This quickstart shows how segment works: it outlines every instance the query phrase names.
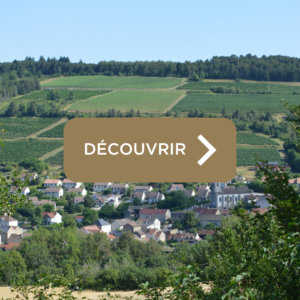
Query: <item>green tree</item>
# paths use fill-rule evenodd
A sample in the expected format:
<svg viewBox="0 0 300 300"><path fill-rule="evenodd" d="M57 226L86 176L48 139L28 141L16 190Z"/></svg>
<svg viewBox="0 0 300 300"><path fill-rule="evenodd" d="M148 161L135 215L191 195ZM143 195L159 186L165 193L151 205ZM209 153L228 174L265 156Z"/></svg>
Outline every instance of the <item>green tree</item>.
<svg viewBox="0 0 300 300"><path fill-rule="evenodd" d="M95 205L95 200L88 194L87 194L84 199L83 205L86 207L94 207Z"/></svg>
<svg viewBox="0 0 300 300"><path fill-rule="evenodd" d="M70 218L66 218L63 223L64 223L64 227L68 227L75 228L77 227L77 224L75 220L73 219L75 218L68 217Z"/></svg>
<svg viewBox="0 0 300 300"><path fill-rule="evenodd" d="M183 228L183 225L182 224L179 220L175 220L173 226L173 228L180 230L184 229Z"/></svg>
<svg viewBox="0 0 300 300"><path fill-rule="evenodd" d="M46 203L47 204L43 204L43 207L44 211L49 212L54 212L54 205L53 205Z"/></svg>
<svg viewBox="0 0 300 300"><path fill-rule="evenodd" d="M193 211L189 211L185 212L183 216L184 222L185 225L190 228L198 226L197 225L198 221L196 215L197 214Z"/></svg>
<svg viewBox="0 0 300 300"><path fill-rule="evenodd" d="M133 202L132 201L133 205L140 206L138 205L143 205L142 201L136 197L134 197Z"/></svg>
<svg viewBox="0 0 300 300"><path fill-rule="evenodd" d="M17 116L18 112L18 108L15 101L12 101L9 106L5 113L5 116L9 117L16 116Z"/></svg>

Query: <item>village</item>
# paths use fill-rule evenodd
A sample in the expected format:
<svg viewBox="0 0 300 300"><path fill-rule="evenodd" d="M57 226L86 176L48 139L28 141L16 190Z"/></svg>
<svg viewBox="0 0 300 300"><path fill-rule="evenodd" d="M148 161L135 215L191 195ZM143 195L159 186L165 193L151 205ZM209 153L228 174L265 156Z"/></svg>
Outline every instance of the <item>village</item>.
<svg viewBox="0 0 300 300"><path fill-rule="evenodd" d="M38 173L24 173L20 175L21 182L29 182L28 186L23 187L21 192L28 200L28 204L31 210L31 217L28 218L28 209L20 209L15 216L2 216L0 229L1 249L5 251L10 251L21 243L22 239L40 226L76 226L78 231L88 235L98 232L105 233L110 241L115 241L125 232L131 232L136 240L146 243L152 239L163 245L170 253L175 243L187 242L192 245L200 242L209 235L213 235L224 219L232 215L231 209L238 205L243 205L248 212L264 214L270 206L267 198L263 193L255 192L246 185L247 181L244 177L235 176L230 182L213 182L209 184L197 184L187 185L180 183L174 183L169 185L165 192L161 192L158 184L146 185L133 185L125 183L101 182L95 182L89 186L80 182L73 182L67 178L59 179L45 179L39 188L30 188L30 183L38 179ZM182 199L191 206L165 208L178 198ZM297 188L300 182L300 178L289 179L289 184ZM278 167L275 161L267 164L277 171ZM68 200L66 205L61 205L60 200L64 198ZM12 186L10 191L14 193L16 188Z"/></svg>

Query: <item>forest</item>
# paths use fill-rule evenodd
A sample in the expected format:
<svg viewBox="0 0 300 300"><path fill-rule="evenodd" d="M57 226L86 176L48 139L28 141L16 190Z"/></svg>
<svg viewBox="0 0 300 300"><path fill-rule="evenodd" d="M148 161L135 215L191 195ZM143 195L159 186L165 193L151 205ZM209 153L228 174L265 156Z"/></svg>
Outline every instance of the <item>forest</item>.
<svg viewBox="0 0 300 300"><path fill-rule="evenodd" d="M209 60L198 60L194 62L187 61L183 63L178 62L150 61L123 62L111 61L100 61L99 63L89 64L83 63L81 60L77 63L71 63L69 57L51 58L45 59L42 55L37 61L31 57L26 57L24 61L19 61L15 60L12 62L0 63L0 75L8 75L10 79L46 75L66 76L81 75L97 75L101 74L110 76L114 75L137 76L154 76L163 77L167 76L184 77L189 77L196 73L201 78L224 79L237 79L235 78L263 81L300 81L300 59L286 56L263 56L259 58L255 55L248 54L237 56L237 55L214 57Z"/></svg>

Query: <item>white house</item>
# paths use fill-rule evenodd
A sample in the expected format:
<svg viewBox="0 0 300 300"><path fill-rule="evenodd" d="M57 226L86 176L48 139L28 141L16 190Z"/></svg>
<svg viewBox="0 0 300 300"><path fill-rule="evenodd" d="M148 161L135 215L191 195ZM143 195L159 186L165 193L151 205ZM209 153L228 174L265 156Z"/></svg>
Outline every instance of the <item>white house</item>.
<svg viewBox="0 0 300 300"><path fill-rule="evenodd" d="M142 230L146 232L147 230L152 229L160 230L161 228L161 223L158 218L153 217L155 218L143 219L139 219L135 222L141 226Z"/></svg>
<svg viewBox="0 0 300 300"><path fill-rule="evenodd" d="M178 190L184 191L185 189L183 185L184 184L172 184L168 190L169 192L176 191L180 191Z"/></svg>
<svg viewBox="0 0 300 300"><path fill-rule="evenodd" d="M64 192L63 193L63 189L61 188L46 188L44 191L45 194L58 199L62 197Z"/></svg>
<svg viewBox="0 0 300 300"><path fill-rule="evenodd" d="M29 196L27 195L31 192L30 191L29 187L23 187L21 190L21 194L26 195L24 196ZM10 192L12 193L16 193L18 191L18 187L13 186L10 188Z"/></svg>
<svg viewBox="0 0 300 300"><path fill-rule="evenodd" d="M38 175L37 173L32 173L30 174L21 174L20 177L21 181L25 181L25 180L29 179L29 183L30 182L33 180L37 179Z"/></svg>
<svg viewBox="0 0 300 300"><path fill-rule="evenodd" d="M17 226L18 226L18 221L12 217L8 216L2 216L1 219L1 227Z"/></svg>
<svg viewBox="0 0 300 300"><path fill-rule="evenodd" d="M81 182L74 182L66 178L62 181L62 186L65 188L79 188L81 186Z"/></svg>
<svg viewBox="0 0 300 300"><path fill-rule="evenodd" d="M76 222L78 223L82 223L84 219L84 216L75 216Z"/></svg>
<svg viewBox="0 0 300 300"><path fill-rule="evenodd" d="M78 196L74 197L73 201L74 199L74 205L79 204L84 202L84 197L82 196Z"/></svg>
<svg viewBox="0 0 300 300"><path fill-rule="evenodd" d="M139 199L142 203L145 201L146 197L145 192L137 192L133 194L132 195L130 201L132 204L134 199L135 198Z"/></svg>
<svg viewBox="0 0 300 300"><path fill-rule="evenodd" d="M187 197L192 197L196 195L194 191L195 190L185 190L184 193Z"/></svg>
<svg viewBox="0 0 300 300"><path fill-rule="evenodd" d="M94 223L91 225L96 225L99 229L107 234L109 234L111 231L111 224L107 222L103 219L99 219Z"/></svg>
<svg viewBox="0 0 300 300"><path fill-rule="evenodd" d="M111 184L110 188L111 188L113 193L121 194L125 193L126 189L128 188L128 184Z"/></svg>
<svg viewBox="0 0 300 300"><path fill-rule="evenodd" d="M55 212L44 212L42 217L43 223L43 225L49 225L57 223L62 223L62 217L59 213Z"/></svg>
<svg viewBox="0 0 300 300"><path fill-rule="evenodd" d="M157 241L158 243L158 241L165 242L166 238L166 236L164 232L162 231L160 231L156 229L151 229L146 233L146 237L149 239L153 239Z"/></svg>
<svg viewBox="0 0 300 300"><path fill-rule="evenodd" d="M148 198L148 202L149 204L154 203L155 203L161 200L165 200L165 197L163 193L157 192L150 192Z"/></svg>
<svg viewBox="0 0 300 300"><path fill-rule="evenodd" d="M114 207L117 207L119 204L119 197L116 195L112 195L108 196L108 197L106 202L110 204L110 205L114 205Z"/></svg>
<svg viewBox="0 0 300 300"><path fill-rule="evenodd" d="M61 180L57 179L46 179L44 182L44 186L49 187L53 187L53 188L57 187L62 186L62 184Z"/></svg>
<svg viewBox="0 0 300 300"><path fill-rule="evenodd" d="M100 192L110 187L112 183L110 182L94 182L93 187L93 192Z"/></svg>
<svg viewBox="0 0 300 300"><path fill-rule="evenodd" d="M152 186L135 186L134 191L134 193L139 192L145 192L143 193L147 194L153 190Z"/></svg>
<svg viewBox="0 0 300 300"><path fill-rule="evenodd" d="M29 197L29 200L31 200L31 203L36 206L41 206L45 204L49 204L54 206L54 210L56 210L56 203L55 201L47 200L48 199L40 200L39 202L38 197Z"/></svg>
<svg viewBox="0 0 300 300"><path fill-rule="evenodd" d="M79 195L86 196L87 192L85 188L69 188L67 191L68 193L73 192L77 193Z"/></svg>

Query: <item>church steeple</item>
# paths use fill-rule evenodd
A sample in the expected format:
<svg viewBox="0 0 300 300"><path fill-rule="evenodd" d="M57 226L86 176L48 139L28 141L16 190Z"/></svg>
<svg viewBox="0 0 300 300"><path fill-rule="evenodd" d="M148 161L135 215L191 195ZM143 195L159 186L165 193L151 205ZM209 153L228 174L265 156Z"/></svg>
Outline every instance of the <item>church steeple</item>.
<svg viewBox="0 0 300 300"><path fill-rule="evenodd" d="M212 191L219 192L217 191L221 191L221 183L219 182L213 182L212 185Z"/></svg>

